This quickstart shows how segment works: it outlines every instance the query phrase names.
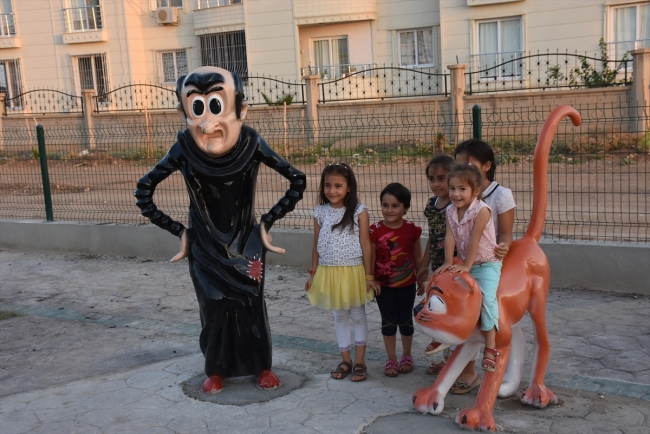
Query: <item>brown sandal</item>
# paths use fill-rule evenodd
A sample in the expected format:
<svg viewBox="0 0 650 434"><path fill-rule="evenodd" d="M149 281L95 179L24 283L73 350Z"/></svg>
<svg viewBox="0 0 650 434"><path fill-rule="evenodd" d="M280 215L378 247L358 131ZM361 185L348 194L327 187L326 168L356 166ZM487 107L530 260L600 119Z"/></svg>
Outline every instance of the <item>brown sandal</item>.
<svg viewBox="0 0 650 434"><path fill-rule="evenodd" d="M341 380L347 377L350 372L352 371L352 367L351 363L346 361L342 361L336 368L336 369L331 371L330 373L332 378L337 380ZM339 375L340 376L335 376L335 375Z"/></svg>
<svg viewBox="0 0 650 434"><path fill-rule="evenodd" d="M352 370L352 376L351 381L354 382L361 382L366 380L367 378L367 368L365 364L355 364ZM356 377L357 379L354 378Z"/></svg>
<svg viewBox="0 0 650 434"><path fill-rule="evenodd" d="M482 361L482 367L485 371L492 372L496 371L496 358L501 354L495 349L484 347L484 357ZM491 359L485 356L485 352L493 355L495 359Z"/></svg>

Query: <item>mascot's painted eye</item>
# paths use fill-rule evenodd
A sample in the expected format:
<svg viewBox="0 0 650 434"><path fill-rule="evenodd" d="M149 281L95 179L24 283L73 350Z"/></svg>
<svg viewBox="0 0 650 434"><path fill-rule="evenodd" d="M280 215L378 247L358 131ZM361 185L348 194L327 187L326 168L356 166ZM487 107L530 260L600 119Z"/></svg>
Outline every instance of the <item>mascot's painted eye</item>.
<svg viewBox="0 0 650 434"><path fill-rule="evenodd" d="M428 304L428 308L431 312L443 314L447 312L447 307L443 299L440 297L436 295L432 295L429 300Z"/></svg>
<svg viewBox="0 0 650 434"><path fill-rule="evenodd" d="M192 109L193 115L196 117L202 117L205 111L205 104L204 100L200 97L196 97L192 102Z"/></svg>
<svg viewBox="0 0 650 434"><path fill-rule="evenodd" d="M209 109L212 114L217 115L221 113L223 104L222 105L222 101L220 97L216 95L209 97L208 103Z"/></svg>

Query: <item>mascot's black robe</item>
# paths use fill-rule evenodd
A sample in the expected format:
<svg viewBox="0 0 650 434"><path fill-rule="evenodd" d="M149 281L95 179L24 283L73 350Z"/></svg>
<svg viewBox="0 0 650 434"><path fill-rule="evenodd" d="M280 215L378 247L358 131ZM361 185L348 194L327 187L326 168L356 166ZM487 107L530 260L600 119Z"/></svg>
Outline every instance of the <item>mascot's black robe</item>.
<svg viewBox="0 0 650 434"><path fill-rule="evenodd" d="M185 180L190 199L189 216L190 246L189 267L200 308L201 325L200 347L205 357L205 372L207 376L218 375L222 378L247 375L256 375L267 369L271 369L272 357L271 337L263 291L264 285L263 275L266 249L262 245L259 226L255 221L254 212L256 181L260 163L264 163L289 180L290 186L281 200L267 213L262 216L261 221L269 231L274 221L294 209L306 186L305 175L275 153L253 129L243 125L237 145L227 155L220 157L209 157L200 150L187 130L178 133L177 141L162 160L148 173L139 180L135 194L138 206L153 223L177 236L183 232L184 226L159 210L153 202L153 196L156 185L179 169Z"/></svg>

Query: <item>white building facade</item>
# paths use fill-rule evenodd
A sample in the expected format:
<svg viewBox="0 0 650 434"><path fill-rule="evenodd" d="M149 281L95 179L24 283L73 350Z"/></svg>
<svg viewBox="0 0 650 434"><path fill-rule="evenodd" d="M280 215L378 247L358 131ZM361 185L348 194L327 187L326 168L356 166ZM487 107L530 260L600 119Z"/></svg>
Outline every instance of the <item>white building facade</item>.
<svg viewBox="0 0 650 434"><path fill-rule="evenodd" d="M12 97L28 89L49 88L79 95L83 89L94 89L98 95L124 84L146 82L172 86L178 77L201 65L217 65L244 75L266 75L295 81L308 72L327 78L336 78L375 66L397 66L443 72L450 64L465 63L475 70L531 53L550 51L596 53L600 38L606 40L611 58L621 58L626 51L650 46L650 2L622 0L579 0L567 1L525 0L62 0L0 0L0 91Z"/></svg>

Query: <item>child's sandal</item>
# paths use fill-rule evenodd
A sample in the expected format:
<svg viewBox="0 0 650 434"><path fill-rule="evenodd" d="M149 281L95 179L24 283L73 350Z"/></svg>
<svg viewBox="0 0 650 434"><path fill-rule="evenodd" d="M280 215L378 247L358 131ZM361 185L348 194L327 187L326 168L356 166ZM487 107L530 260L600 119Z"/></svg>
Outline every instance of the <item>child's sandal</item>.
<svg viewBox="0 0 650 434"><path fill-rule="evenodd" d="M393 359L390 359L385 362L384 368L384 372L385 376L391 377L395 377L398 376L398 371L399 373L397 360Z"/></svg>
<svg viewBox="0 0 650 434"><path fill-rule="evenodd" d="M502 354L495 349L484 347L484 357L482 361L482 367L485 371L492 372L496 371L496 358ZM495 359L491 359L485 356L485 352L493 355Z"/></svg>
<svg viewBox="0 0 650 434"><path fill-rule="evenodd" d="M399 370L398 368L399 373L405 374L410 373L413 371L414 361L412 357L408 355L404 355L401 359L399 365Z"/></svg>
<svg viewBox="0 0 650 434"><path fill-rule="evenodd" d="M354 382L361 382L366 380L367 378L367 368L365 364L355 364L353 367L352 372L352 376L351 381Z"/></svg>

